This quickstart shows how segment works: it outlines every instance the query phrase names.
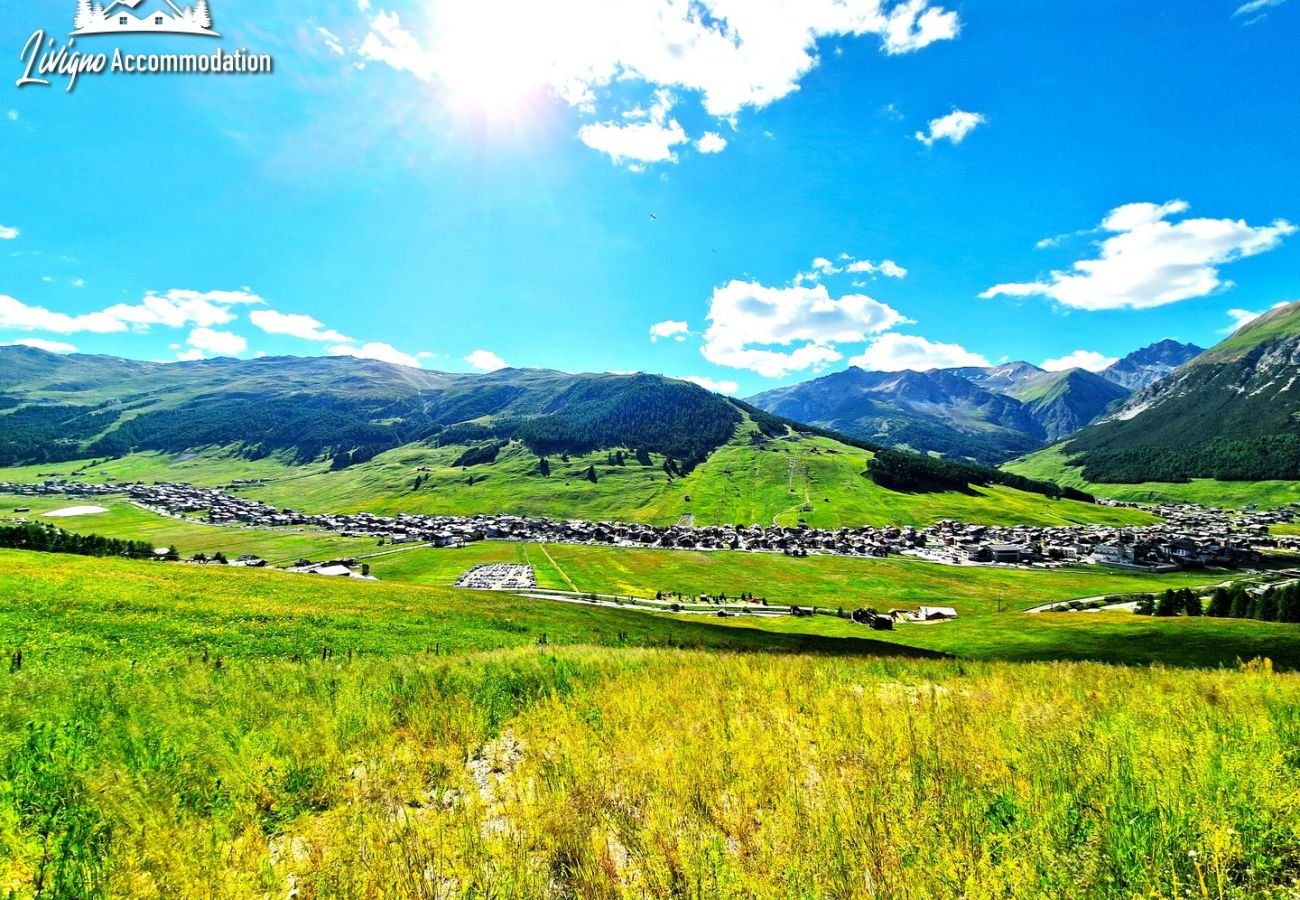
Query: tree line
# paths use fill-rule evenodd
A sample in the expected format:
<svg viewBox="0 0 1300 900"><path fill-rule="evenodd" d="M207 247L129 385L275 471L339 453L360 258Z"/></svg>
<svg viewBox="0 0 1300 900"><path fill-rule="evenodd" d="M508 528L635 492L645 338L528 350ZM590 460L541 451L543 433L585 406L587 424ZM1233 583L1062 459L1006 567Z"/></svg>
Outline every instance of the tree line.
<svg viewBox="0 0 1300 900"><path fill-rule="evenodd" d="M1092 483L1132 483L1155 482L1185 483L1194 478L1211 478L1224 481L1300 480L1300 436L1292 434L1275 434L1249 439L1216 439L1200 443L1191 440L1183 447L1136 447L1112 449L1087 449L1070 463L1083 465L1083 477Z"/></svg>
<svg viewBox="0 0 1300 900"><path fill-rule="evenodd" d="M1199 594L1189 589L1167 590L1161 595L1146 595L1139 599L1135 610L1138 614L1158 617L1205 616L1220 618L1253 619L1263 621L1300 624L1300 583L1268 588L1261 593L1253 593L1240 583L1216 588L1206 605Z"/></svg>
<svg viewBox="0 0 1300 900"><path fill-rule="evenodd" d="M1064 498L1094 503L1095 498L1091 495L1075 489L1032 479L995 469L974 464L936 458L890 449L879 449L869 462L865 474L882 487L899 491L925 492L947 490L963 490L972 485L986 486L996 484L1056 499Z"/></svg>
<svg viewBox="0 0 1300 900"><path fill-rule="evenodd" d="M139 559L154 559L155 555L153 546L146 542L103 537L99 535L71 533L49 525L33 524L19 524L10 526L0 526L0 547L40 552L71 554L98 557L118 556ZM180 559L174 546L168 550L165 558L171 560Z"/></svg>

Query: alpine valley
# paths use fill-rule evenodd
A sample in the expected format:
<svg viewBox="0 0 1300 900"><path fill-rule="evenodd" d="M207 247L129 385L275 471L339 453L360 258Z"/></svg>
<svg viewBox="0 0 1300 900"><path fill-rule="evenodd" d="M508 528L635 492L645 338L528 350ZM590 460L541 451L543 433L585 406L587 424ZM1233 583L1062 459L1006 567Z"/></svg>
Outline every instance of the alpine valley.
<svg viewBox="0 0 1300 900"><path fill-rule="evenodd" d="M1138 390L1091 425L1060 442L1007 465L1008 470L1037 477L1050 478L1082 488L1090 486L1107 495L1130 500L1185 500L1216 505L1279 504L1299 499L1295 482L1300 476L1300 436L1296 432L1300 410L1300 306L1299 302L1281 306L1247 323L1221 343Z"/></svg>
<svg viewBox="0 0 1300 900"><path fill-rule="evenodd" d="M225 359L159 364L103 356L59 355L28 347L0 347L0 480L39 480L47 477L184 481L201 485L251 481L258 500L318 512L504 513L670 523L686 518L697 524L754 523L835 527L851 524L929 523L940 519L1033 524L1133 521L1135 512L1094 505L1086 494L992 468L909 453L770 413L689 383L655 375L569 374L546 370L507 369L482 375L445 374L352 357ZM1015 411L1021 402L985 392L955 375L944 379ZM1034 421L1021 410L1019 421L1029 428Z"/></svg>

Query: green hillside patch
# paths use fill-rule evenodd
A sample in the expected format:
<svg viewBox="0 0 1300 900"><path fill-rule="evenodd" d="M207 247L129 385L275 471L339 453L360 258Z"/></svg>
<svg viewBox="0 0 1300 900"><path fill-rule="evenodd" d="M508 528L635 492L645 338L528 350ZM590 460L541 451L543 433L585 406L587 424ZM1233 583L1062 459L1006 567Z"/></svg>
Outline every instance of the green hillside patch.
<svg viewBox="0 0 1300 900"><path fill-rule="evenodd" d="M1245 671L1193 671L1078 664L1017 664L599 647L524 647L449 659L423 655L272 661L195 659L145 671L123 659L97 658L0 676L0 889L15 897L447 897L754 898L883 896L892 897L1045 897L1079 900L1197 897L1286 897L1300 861L1294 767L1298 679L1257 666ZM731 638L780 642L794 639L737 627Z"/></svg>
<svg viewBox="0 0 1300 900"><path fill-rule="evenodd" d="M89 466L82 462L0 469L0 481L42 481L44 474L82 472L81 480L96 481L102 471L121 480L173 480L208 486L223 485L236 478L265 478L266 482L238 489L241 495L304 512L355 512L465 515L491 513L673 524L689 514L697 525L735 523L833 528L858 525L929 524L944 518L991 524L1144 524L1155 520L1142 512L1050 498L997 485L939 492L898 492L881 487L863 474L873 453L823 437L765 438L748 422L734 438L685 475L679 461L656 454L643 454L641 462L631 448L540 457L517 440L502 447L491 463L455 466L470 447L411 444L380 454L368 462L336 471L321 463L294 467L276 459L241 460L235 448L210 448L176 457L162 454L135 454Z"/></svg>
<svg viewBox="0 0 1300 900"><path fill-rule="evenodd" d="M691 620L496 594L399 584L369 583L260 570L104 559L0 550L0 647L6 656L21 648L25 669L50 669L91 660L173 663L203 654L249 660L320 656L323 647L333 648L335 654L395 655L435 652L457 654L537 644L545 633L547 645L575 643L621 646L681 646L716 649L896 654L898 649L862 634L848 641L811 635L776 636L732 631L703 616Z"/></svg>
<svg viewBox="0 0 1300 900"><path fill-rule="evenodd" d="M1146 482L1133 484L1091 483L1084 479L1082 466L1071 464L1069 455L1058 446L1045 449L1005 464L1003 468L1012 473L1035 479L1049 480L1064 486L1073 487L1101 497L1131 502L1152 503L1185 502L1211 506L1238 508L1253 505L1269 508L1300 502L1300 481L1222 481L1211 479L1192 479L1186 483Z"/></svg>
<svg viewBox="0 0 1300 900"><path fill-rule="evenodd" d="M725 594L733 600L745 592L775 603L836 609L914 607L923 604L953 606L964 616L985 616L999 609L1024 609L1054 601L1219 583L1227 576L1202 572L1151 574L1089 566L1048 570L945 565L911 558L870 559L828 556L790 557L774 553L704 552L566 545L483 542L461 549L422 548L372 559L372 573L386 581L449 586L464 570L483 562L525 562L535 565L540 587L627 595L648 598L660 591L688 596Z"/></svg>
<svg viewBox="0 0 1300 900"><path fill-rule="evenodd" d="M894 631L872 633L883 640L971 659L1014 661L1087 660L1126 665L1159 665L1231 669L1254 658L1269 658L1279 669L1300 670L1300 626L1245 620L1197 617L1159 619L1122 612L1085 612L1034 614L1006 612L931 624L900 624ZM833 617L821 616L806 618L737 618L722 620L732 627L779 633L799 633L831 636L861 634L865 627Z"/></svg>
<svg viewBox="0 0 1300 900"><path fill-rule="evenodd" d="M55 524L69 532L95 534L112 538L147 541L157 548L176 547L184 558L202 552L210 556L219 551L232 559L247 554L261 557L274 566L289 565L303 557L318 560L382 551L373 538L349 538L321 529L301 527L268 529L209 525L160 515L138 507L123 499L98 497L89 503L60 497L27 497L0 494L0 521L19 519ZM107 512L69 517L44 517L44 513L76 505L97 505L105 508ZM30 513L16 513L18 507L30 507Z"/></svg>
<svg viewBox="0 0 1300 900"><path fill-rule="evenodd" d="M1294 362L1300 341L1300 303L1291 303L1251 321L1219 345L1188 362L1134 396L1116 414L1071 436L1065 447L1072 465L1082 466L1082 477L1087 481L1133 485L1146 481L1179 482L1202 478L1233 482L1300 481L1300 440L1295 431L1300 409L1300 393L1293 390L1300 372Z"/></svg>

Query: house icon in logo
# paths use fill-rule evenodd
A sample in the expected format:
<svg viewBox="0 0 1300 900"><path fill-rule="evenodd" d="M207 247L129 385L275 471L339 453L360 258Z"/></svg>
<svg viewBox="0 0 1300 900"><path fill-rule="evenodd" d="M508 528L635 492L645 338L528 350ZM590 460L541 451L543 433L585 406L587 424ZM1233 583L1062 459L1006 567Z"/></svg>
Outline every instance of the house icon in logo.
<svg viewBox="0 0 1300 900"><path fill-rule="evenodd" d="M213 29L208 0L194 0L194 6L181 7L171 0L111 0L105 5L99 0L78 0L74 24L73 36L104 34L137 33L162 33L220 37Z"/></svg>

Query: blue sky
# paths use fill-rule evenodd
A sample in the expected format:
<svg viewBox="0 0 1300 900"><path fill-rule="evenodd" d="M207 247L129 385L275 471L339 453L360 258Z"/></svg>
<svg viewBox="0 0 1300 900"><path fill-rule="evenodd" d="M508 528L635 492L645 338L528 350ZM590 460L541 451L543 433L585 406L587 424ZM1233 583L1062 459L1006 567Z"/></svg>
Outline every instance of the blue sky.
<svg viewBox="0 0 1300 900"><path fill-rule="evenodd" d="M700 379L744 395L856 364L879 368L1066 359L1092 366L1166 336L1209 345L1244 317L1300 297L1300 73L1300 1L1132 0L1084 3L713 0L351 2L324 4L208 0L218 37L84 36L74 46L84 52L179 53L248 50L274 55L274 75L83 75L70 93L62 82L18 88L20 49L37 28L66 43L76 2L39 0L8 11L0 30L9 78L0 89L0 340L141 358L352 352L459 372L506 364L583 371L647 371Z"/></svg>

